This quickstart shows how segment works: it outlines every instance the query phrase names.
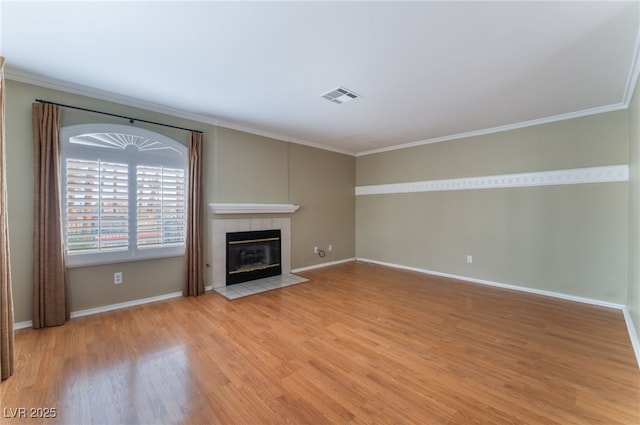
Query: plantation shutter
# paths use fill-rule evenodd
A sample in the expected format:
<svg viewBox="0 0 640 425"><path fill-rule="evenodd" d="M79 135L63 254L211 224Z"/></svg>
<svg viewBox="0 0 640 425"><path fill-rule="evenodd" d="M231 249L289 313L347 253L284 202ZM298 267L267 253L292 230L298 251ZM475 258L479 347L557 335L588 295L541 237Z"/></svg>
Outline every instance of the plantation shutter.
<svg viewBox="0 0 640 425"><path fill-rule="evenodd" d="M183 245L185 240L185 175L184 170L164 167L137 166L136 178L137 182L137 248L152 248Z"/></svg>
<svg viewBox="0 0 640 425"><path fill-rule="evenodd" d="M67 235L67 254L73 254L92 253L127 250L129 245L128 171L127 164L111 162L71 159L67 159L66 163L67 181L66 189Z"/></svg>

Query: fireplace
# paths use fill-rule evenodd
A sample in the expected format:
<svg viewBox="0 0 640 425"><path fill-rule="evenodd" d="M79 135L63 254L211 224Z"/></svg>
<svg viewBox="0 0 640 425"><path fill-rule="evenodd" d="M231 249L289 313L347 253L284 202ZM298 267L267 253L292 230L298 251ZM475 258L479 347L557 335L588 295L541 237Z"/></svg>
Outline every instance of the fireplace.
<svg viewBox="0 0 640 425"><path fill-rule="evenodd" d="M226 237L227 233L255 231L269 230L276 229L281 231L281 263L282 275L288 275L291 271L291 219L288 217L262 217L246 218L226 217L224 218L215 218L211 220L211 228L212 248L210 260L212 285L214 289L226 287L226 274L227 260Z"/></svg>
<svg viewBox="0 0 640 425"><path fill-rule="evenodd" d="M281 232L279 229L263 230L226 233L226 285L229 285L282 274L281 255Z"/></svg>

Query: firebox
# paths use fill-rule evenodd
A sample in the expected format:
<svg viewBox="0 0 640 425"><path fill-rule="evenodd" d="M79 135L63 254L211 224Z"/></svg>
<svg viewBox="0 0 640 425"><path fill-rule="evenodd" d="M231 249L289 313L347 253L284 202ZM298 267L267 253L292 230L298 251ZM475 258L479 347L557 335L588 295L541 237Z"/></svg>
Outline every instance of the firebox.
<svg viewBox="0 0 640 425"><path fill-rule="evenodd" d="M281 230L267 230L226 233L226 284L229 285L253 280L282 274L281 257Z"/></svg>

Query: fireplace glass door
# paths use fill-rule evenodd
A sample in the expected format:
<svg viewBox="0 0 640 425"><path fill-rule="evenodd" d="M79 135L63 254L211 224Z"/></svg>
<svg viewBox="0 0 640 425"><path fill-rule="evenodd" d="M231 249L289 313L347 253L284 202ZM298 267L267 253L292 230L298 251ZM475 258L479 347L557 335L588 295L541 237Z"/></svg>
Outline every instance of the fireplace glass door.
<svg viewBox="0 0 640 425"><path fill-rule="evenodd" d="M281 239L280 230L265 230L257 231L227 233L227 267L226 284L229 285L281 274Z"/></svg>

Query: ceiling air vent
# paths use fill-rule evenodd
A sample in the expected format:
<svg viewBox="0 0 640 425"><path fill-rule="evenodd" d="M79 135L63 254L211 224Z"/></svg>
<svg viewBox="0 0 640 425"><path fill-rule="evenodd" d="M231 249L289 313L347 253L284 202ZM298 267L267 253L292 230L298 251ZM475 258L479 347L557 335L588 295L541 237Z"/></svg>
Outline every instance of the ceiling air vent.
<svg viewBox="0 0 640 425"><path fill-rule="evenodd" d="M361 96L352 91L342 87L337 88L332 90L320 96L332 102L339 104L345 103L358 98Z"/></svg>

